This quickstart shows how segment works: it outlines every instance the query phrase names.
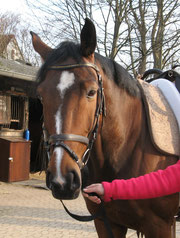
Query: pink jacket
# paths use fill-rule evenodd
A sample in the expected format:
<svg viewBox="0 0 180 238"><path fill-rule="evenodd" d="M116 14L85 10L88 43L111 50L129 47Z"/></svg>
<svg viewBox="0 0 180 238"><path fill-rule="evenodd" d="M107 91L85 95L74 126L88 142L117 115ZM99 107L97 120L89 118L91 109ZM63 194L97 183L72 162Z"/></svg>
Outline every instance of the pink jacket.
<svg viewBox="0 0 180 238"><path fill-rule="evenodd" d="M105 192L104 197L104 201L107 202L112 200L123 199L129 200L130 199L145 199L159 197L164 196L178 192L180 192L180 160L174 165L172 165L168 167L164 170L159 170L155 172L152 172L136 178L132 178L127 180L115 180L110 183L108 182L102 182Z"/></svg>

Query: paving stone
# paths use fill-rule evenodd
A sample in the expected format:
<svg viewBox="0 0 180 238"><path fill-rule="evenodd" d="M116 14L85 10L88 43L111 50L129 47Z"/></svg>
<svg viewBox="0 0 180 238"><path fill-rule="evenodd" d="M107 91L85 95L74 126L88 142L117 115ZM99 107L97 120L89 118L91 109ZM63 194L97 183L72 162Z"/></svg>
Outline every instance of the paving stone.
<svg viewBox="0 0 180 238"><path fill-rule="evenodd" d="M29 179L31 180L21 182L11 183L6 183L0 182L0 238L85 238L97 238L93 222L84 223L76 221L70 217L64 210L60 202L52 197L51 193L45 189L45 185L43 181ZM72 201L65 201L65 203L73 213L88 215L88 212L82 196L77 199ZM135 231L129 230L127 237L129 238L133 238L137 237ZM180 238L180 223L177 221L176 238Z"/></svg>

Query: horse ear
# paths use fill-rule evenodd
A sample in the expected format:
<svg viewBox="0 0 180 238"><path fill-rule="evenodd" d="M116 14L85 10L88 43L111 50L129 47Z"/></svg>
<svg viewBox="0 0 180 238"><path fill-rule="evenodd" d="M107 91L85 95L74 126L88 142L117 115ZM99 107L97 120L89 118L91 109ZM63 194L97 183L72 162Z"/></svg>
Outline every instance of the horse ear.
<svg viewBox="0 0 180 238"><path fill-rule="evenodd" d="M52 50L52 48L46 45L40 38L37 34L31 31L30 33L32 37L32 40L33 46L36 52L39 53L43 60L45 61L47 57Z"/></svg>
<svg viewBox="0 0 180 238"><path fill-rule="evenodd" d="M96 35L96 31L95 27L93 23L90 19L86 18L85 21L85 23L81 32L81 51L83 56L87 57L93 54L95 50L97 43Z"/></svg>

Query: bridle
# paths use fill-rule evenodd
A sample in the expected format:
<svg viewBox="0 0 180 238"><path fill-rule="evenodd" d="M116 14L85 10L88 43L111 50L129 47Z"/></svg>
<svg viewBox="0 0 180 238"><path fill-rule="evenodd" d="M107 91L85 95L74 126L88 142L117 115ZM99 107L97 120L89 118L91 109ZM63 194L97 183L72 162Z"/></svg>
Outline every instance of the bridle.
<svg viewBox="0 0 180 238"><path fill-rule="evenodd" d="M105 98L102 78L100 74L99 68L94 64L90 63L84 63L82 64L62 65L52 66L47 69L50 70L61 70L77 68L82 67L90 67L96 71L98 82L97 101L93 124L92 128L89 133L87 137L79 135L73 134L56 134L48 136L47 130L44 127L43 129L45 145L47 151L49 161L51 156L51 148L62 147L70 156L77 164L81 171L87 163L89 159L92 148L95 140L96 140L99 126L100 115L106 116L106 111ZM84 222L91 221L99 217L103 219L109 237L114 238L106 213L104 208L103 201L102 202L99 209L97 213L93 215L83 216L76 215L72 213L67 209L62 200L60 200L64 208L69 215L76 220ZM85 151L81 159L79 159L75 152L66 144L65 145L64 141L73 141L82 143L88 146Z"/></svg>
<svg viewBox="0 0 180 238"><path fill-rule="evenodd" d="M55 66L51 66L46 70L61 70L77 68L82 67L90 67L95 70L97 75L98 81L97 102L93 125L92 128L89 133L88 137L82 136L83 135L69 134L60 134L48 135L46 128L43 128L44 138L45 144L45 148L47 152L48 156L48 160L50 160L51 154L55 147L62 147L78 165L80 169L83 169L84 167L87 163L89 159L90 155L95 139L96 141L99 126L99 122L100 116L103 112L104 117L106 114L105 97L104 93L102 77L101 77L99 69L95 64L89 63L84 63L82 64L60 65ZM87 145L86 151L84 153L81 159L79 159L75 152L65 143L64 142L66 141L70 141L79 142L84 144Z"/></svg>

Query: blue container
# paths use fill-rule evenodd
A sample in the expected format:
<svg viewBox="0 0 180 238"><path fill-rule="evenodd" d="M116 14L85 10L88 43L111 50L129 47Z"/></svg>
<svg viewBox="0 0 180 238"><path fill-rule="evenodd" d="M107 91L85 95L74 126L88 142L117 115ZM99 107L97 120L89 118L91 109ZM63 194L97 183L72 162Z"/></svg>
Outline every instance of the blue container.
<svg viewBox="0 0 180 238"><path fill-rule="evenodd" d="M28 129L26 130L25 131L24 136L27 141L29 141L30 137L30 133Z"/></svg>

